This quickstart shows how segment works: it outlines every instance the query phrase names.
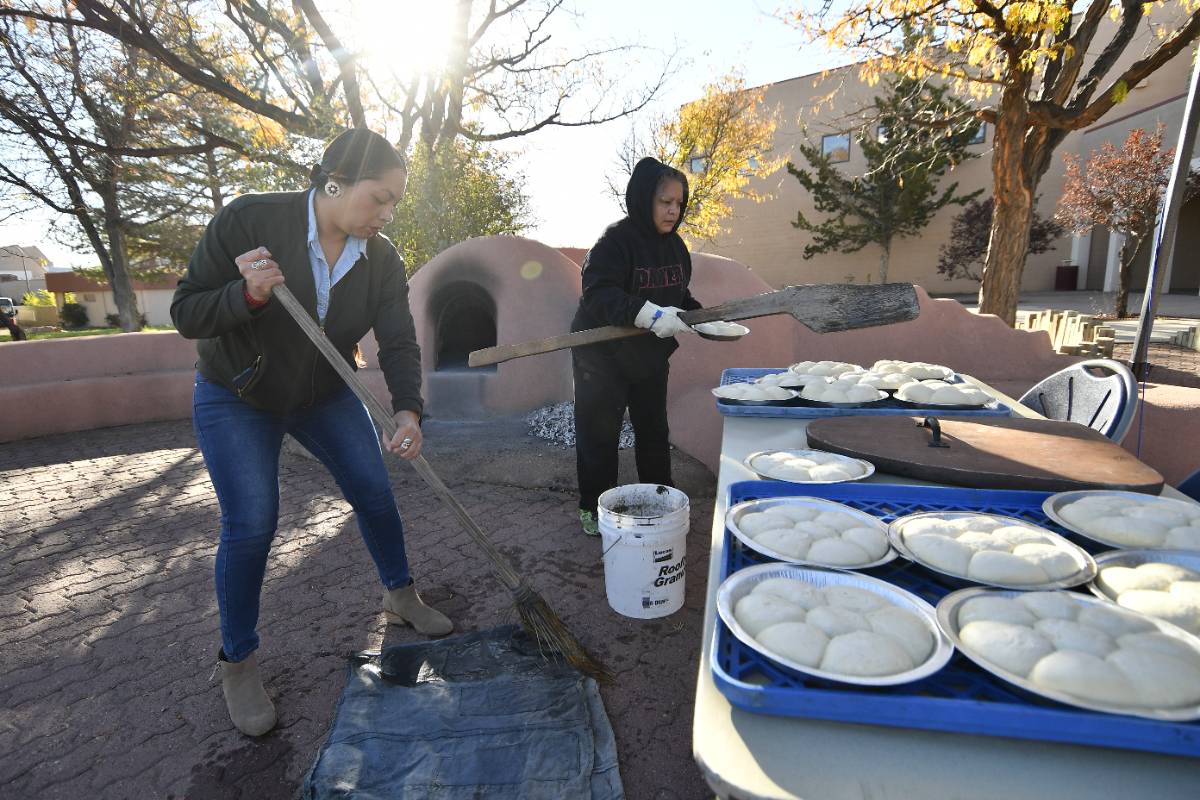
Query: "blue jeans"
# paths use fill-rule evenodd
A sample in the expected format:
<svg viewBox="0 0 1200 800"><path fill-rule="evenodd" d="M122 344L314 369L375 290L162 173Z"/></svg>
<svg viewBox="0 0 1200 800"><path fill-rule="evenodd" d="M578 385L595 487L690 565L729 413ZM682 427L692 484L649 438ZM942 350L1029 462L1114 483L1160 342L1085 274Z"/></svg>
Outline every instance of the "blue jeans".
<svg viewBox="0 0 1200 800"><path fill-rule="evenodd" d="M270 547L277 527L279 504L278 460L284 434L289 433L329 469L355 513L360 530L386 589L407 585L410 579L403 537L403 526L389 481L376 431L366 409L347 387L315 406L285 415L258 410L240 400L234 393L198 374L195 381L193 410L196 435L221 507L221 526L215 566L215 584L225 658L233 663L245 659L259 646L257 627L260 594Z"/></svg>

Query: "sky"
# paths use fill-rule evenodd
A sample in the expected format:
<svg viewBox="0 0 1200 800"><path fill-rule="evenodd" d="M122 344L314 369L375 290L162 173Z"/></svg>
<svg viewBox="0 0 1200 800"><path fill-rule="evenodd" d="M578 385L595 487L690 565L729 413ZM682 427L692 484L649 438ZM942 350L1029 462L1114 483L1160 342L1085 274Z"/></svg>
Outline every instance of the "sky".
<svg viewBox="0 0 1200 800"><path fill-rule="evenodd" d="M644 132L651 119L701 95L704 85L733 70L740 70L750 87L811 73L845 63L845 57L806 42L802 34L773 15L781 7L800 8L804 0L620 0L574 0L575 16L557 15L553 31L556 40L570 47L575 41L595 47L614 42L633 42L676 54L676 66L656 100L637 115L593 127L545 129L505 145L516 154L516 168L525 176L525 192L531 199L535 225L525 234L552 246L590 247L606 226L620 217L620 208L607 191L606 175L615 175L617 154L633 126ZM72 223L40 214L0 223L0 244L39 245L55 266L82 266L96 263L90 252L72 253L44 236L48 226Z"/></svg>

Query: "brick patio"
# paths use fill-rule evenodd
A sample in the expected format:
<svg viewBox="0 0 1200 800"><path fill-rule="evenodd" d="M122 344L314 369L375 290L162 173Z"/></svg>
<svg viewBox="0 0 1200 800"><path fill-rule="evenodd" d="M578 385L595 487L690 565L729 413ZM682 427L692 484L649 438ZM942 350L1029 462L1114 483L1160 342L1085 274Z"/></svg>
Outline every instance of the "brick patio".
<svg viewBox="0 0 1200 800"><path fill-rule="evenodd" d="M283 458L280 529L263 594L261 664L281 717L277 730L258 741L242 738L228 724L214 667L219 625L210 582L218 508L187 421L105 429L0 446L0 496L5 497L0 616L0 787L8 798L285 798L294 796L327 731L345 677L347 652L417 639L412 630L384 626L379 608L381 587L346 505L321 465L292 454ZM691 700L698 654L712 499L694 494L685 610L660 621L628 621L606 607L598 541L586 539L575 530L574 497L563 489L574 454L531 440L498 446L483 427L468 437L481 445L474 452L455 445L441 459L432 433L430 461L489 534L588 646L617 672L617 681L602 690L618 743L625 785L629 798L697 798L707 790L691 758ZM392 479L407 524L410 559L424 593L467 631L508 622L507 601L472 542L406 466L397 466Z"/></svg>

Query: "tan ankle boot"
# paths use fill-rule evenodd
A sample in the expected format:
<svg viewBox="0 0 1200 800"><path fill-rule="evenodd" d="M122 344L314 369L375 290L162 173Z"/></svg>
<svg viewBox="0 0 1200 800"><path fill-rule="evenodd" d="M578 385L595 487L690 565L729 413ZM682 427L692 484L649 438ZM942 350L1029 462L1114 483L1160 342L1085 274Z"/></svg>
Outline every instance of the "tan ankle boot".
<svg viewBox="0 0 1200 800"><path fill-rule="evenodd" d="M237 663L226 661L221 653L219 657L222 677L222 687L229 715L236 728L247 736L260 736L271 730L276 724L276 714L274 706L267 694L258 671L256 653Z"/></svg>
<svg viewBox="0 0 1200 800"><path fill-rule="evenodd" d="M429 636L443 636L453 632L453 624L448 617L425 604L418 595L414 583L386 592L384 600L384 608L389 623L398 625L409 624L420 633Z"/></svg>

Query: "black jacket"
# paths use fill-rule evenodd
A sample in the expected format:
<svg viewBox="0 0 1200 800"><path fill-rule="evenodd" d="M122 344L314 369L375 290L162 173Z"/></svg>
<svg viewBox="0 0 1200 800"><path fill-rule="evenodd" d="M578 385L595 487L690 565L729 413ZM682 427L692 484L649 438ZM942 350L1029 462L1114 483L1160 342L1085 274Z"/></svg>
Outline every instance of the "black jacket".
<svg viewBox="0 0 1200 800"><path fill-rule="evenodd" d="M627 217L610 226L585 256L582 274L582 297L572 325L572 332L607 325L631 326L645 302L691 310L702 307L689 292L692 265L688 249L676 230L662 235L654 227L652 213L654 194L661 176L669 168L652 158L644 158L636 165L626 191ZM630 380L639 380L665 367L668 358L678 346L674 338L660 339L652 334L580 348L579 357L601 356L614 360ZM683 202L677 228L686 210L688 195L685 181Z"/></svg>
<svg viewBox="0 0 1200 800"><path fill-rule="evenodd" d="M233 259L260 246L267 247L283 272L287 286L316 320L316 292L307 246L308 192L246 194L234 200L211 220L174 295L170 313L178 331L186 338L199 339L197 368L207 379L229 388L254 407L282 414L311 406L345 384L277 300L251 311L244 300L245 283ZM366 253L332 289L324 332L353 368L355 345L372 329L379 344L379 363L390 392L394 411L407 410L422 414L420 351L409 306L404 261L386 238L377 235L368 241Z"/></svg>

